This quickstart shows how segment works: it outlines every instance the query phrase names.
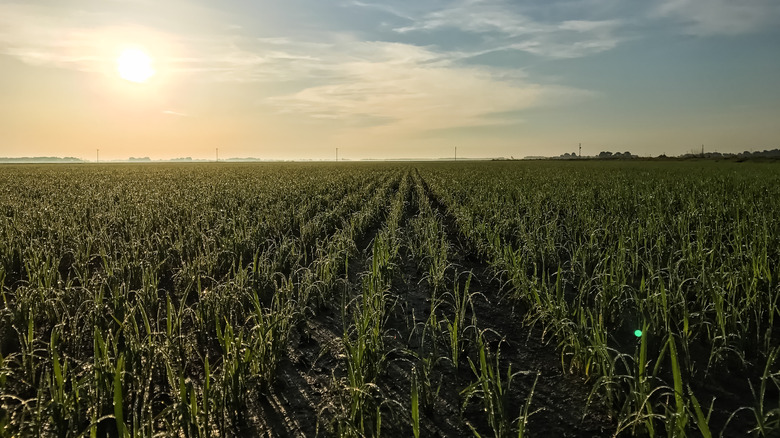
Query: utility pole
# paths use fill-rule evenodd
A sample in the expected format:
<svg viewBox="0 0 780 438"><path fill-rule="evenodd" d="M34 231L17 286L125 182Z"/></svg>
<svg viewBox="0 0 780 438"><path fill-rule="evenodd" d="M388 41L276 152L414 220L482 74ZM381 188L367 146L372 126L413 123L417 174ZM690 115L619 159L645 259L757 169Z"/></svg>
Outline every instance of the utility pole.
<svg viewBox="0 0 780 438"><path fill-rule="evenodd" d="M216 162L219 162L219 148L216 148Z"/></svg>
<svg viewBox="0 0 780 438"><path fill-rule="evenodd" d="M338 162L338 147L335 148L336 152L335 157L336 155L336 162Z"/></svg>
<svg viewBox="0 0 780 438"><path fill-rule="evenodd" d="M704 144L702 144L701 153L703 157L704 155Z"/></svg>
<svg viewBox="0 0 780 438"><path fill-rule="evenodd" d="M96 163L99 163L99 149L100 148L96 149Z"/></svg>
<svg viewBox="0 0 780 438"><path fill-rule="evenodd" d="M457 146L455 146L454 149L454 160L457 161Z"/></svg>

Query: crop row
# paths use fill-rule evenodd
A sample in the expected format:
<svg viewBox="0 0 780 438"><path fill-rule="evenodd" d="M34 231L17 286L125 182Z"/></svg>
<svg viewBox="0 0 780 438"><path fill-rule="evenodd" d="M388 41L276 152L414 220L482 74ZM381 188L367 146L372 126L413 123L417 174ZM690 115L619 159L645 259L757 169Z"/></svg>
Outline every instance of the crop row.
<svg viewBox="0 0 780 438"><path fill-rule="evenodd" d="M291 330L330 297L344 273L346 260L354 248L354 240L379 219L398 180L396 169L335 172L330 169L298 167L289 168L235 167L228 173L213 167L132 167L82 168L8 168L2 174L0 270L3 303L0 325L0 422L9 434L72 436L231 435L240 430L247 416L248 397L272 385Z"/></svg>
<svg viewBox="0 0 780 438"><path fill-rule="evenodd" d="M770 434L780 427L779 332L774 325L780 315L780 179L772 164L742 164L532 163L431 163L423 165L292 165L10 166L0 169L0 421L4 435L107 436L224 436L251 432L256 401L276 391L280 365L289 355L289 341L322 311L336 309L341 325L331 385L317 412L318 432L340 436L381 436L384 430L418 437L446 430L502 437L524 435L534 408L533 394L540 372L501 355L504 340L517 328L504 321L503 334L479 313L500 316L504 303L520 308L527 326L558 350L563 371L588 378L591 407L607 406L618 435L660 436ZM460 416L443 430L437 417L455 402ZM490 289L491 277L503 282L500 298ZM461 266L463 245L477 265Z"/></svg>
<svg viewBox="0 0 780 438"><path fill-rule="evenodd" d="M428 167L422 172L432 191L452 215L461 234L507 283L507 295L525 305L528 324L537 325L560 346L562 368L591 378L595 394L607 401L621 429L636 434L684 436L695 430L706 436L727 428L730 421L753 425L753 431L763 436L778 428L779 406L764 395L780 386L780 369L775 361L780 351L776 319L780 314L780 222L780 182L774 168L758 166L749 170L711 164L699 169L684 164L679 167L613 166L597 163L586 166L514 166ZM745 379L732 379L732 372L744 375Z"/></svg>

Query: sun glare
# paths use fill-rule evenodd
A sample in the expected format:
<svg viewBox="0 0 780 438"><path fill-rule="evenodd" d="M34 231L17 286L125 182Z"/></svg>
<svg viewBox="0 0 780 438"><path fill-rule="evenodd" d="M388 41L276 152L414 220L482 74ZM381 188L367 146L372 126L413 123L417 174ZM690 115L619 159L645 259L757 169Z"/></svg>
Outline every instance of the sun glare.
<svg viewBox="0 0 780 438"><path fill-rule="evenodd" d="M156 73L152 66L152 60L143 50L132 48L126 49L121 53L117 59L117 69L121 78L136 83L144 83Z"/></svg>

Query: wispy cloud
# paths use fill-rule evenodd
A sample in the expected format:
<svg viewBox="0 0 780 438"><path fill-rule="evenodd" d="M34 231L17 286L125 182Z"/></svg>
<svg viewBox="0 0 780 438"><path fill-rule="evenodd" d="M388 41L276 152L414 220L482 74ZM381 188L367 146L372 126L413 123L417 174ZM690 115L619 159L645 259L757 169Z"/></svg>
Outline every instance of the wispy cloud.
<svg viewBox="0 0 780 438"><path fill-rule="evenodd" d="M509 113L540 106L559 105L589 97L589 92L525 77L519 68L505 69L489 66L462 65L464 53L406 43L361 40L349 33L323 33L320 41L302 40L294 34L272 38L257 38L238 33L228 33L231 29L197 35L165 33L142 27L124 28L83 26L71 17L48 14L46 8L0 5L0 52L30 63L97 73L113 68L117 45L130 35L162 55L156 57L163 65L158 70L213 82L247 82L288 83L284 91L260 101L259 106L279 114L331 121L333 125L399 134L467 126L491 125L518 122L495 117L495 113ZM439 24L432 19L415 24L420 29L453 23L476 32L492 29L519 39L504 41L503 47L558 57L580 56L583 52L605 50L610 47L609 34L615 24L607 21L565 21L550 25L535 24L518 15L510 16L508 23L500 10L487 10L469 25L465 10L443 12L437 16L443 21ZM591 35L589 39L573 42L567 40L568 33ZM184 112L163 110L166 115L187 116L189 109L184 107Z"/></svg>
<svg viewBox="0 0 780 438"><path fill-rule="evenodd" d="M90 63L94 63L96 59L95 41L90 41L87 30L63 24L46 8L31 5L11 4L0 4L0 53L18 58L24 62L36 65L50 65L81 70L85 70ZM89 51L78 49L91 46Z"/></svg>
<svg viewBox="0 0 780 438"><path fill-rule="evenodd" d="M184 113L174 111L170 110L166 110L162 111L163 114L176 116L183 117L189 117L189 115Z"/></svg>
<svg viewBox="0 0 780 438"><path fill-rule="evenodd" d="M124 45L130 43L144 47L151 55L161 73L196 75L205 81L245 81L279 80L281 72L310 71L310 65L300 69L297 64L312 64L318 61L307 53L288 53L278 49L278 41L265 41L233 33L216 33L190 34L165 32L142 26L112 25L109 21L100 25L87 25L81 22L82 14L75 12L65 12L47 7L19 4L0 4L0 53L17 58L26 63L93 73L114 75L116 58Z"/></svg>
<svg viewBox="0 0 780 438"><path fill-rule="evenodd" d="M539 24L520 14L511 11L509 6L500 2L462 1L453 6L429 13L418 19L410 26L398 28L397 32L428 31L443 28L455 28L465 31L479 33L496 32L512 36L542 31L544 26Z"/></svg>
<svg viewBox="0 0 780 438"><path fill-rule="evenodd" d="M211 35L194 37L179 37L181 52L187 55L169 58L170 68L177 73L193 75L204 81L219 82L247 82L280 81L294 78L299 79L301 75L315 71L319 61L313 50L305 44L291 44L283 40L266 40L234 35Z"/></svg>
<svg viewBox="0 0 780 438"><path fill-rule="evenodd" d="M691 34L703 36L720 35L736 35L762 31L780 23L780 3L775 0L665 0L654 10L657 16L673 18L682 22L686 27L686 31Z"/></svg>
<svg viewBox="0 0 780 438"><path fill-rule="evenodd" d="M115 60L123 44L133 41L143 46L145 41L152 49L161 50L170 39L160 32L137 26L99 26L89 25L79 22L84 14L77 12L64 12L53 8L23 4L0 4L0 53L17 58L26 63L94 73L114 72Z"/></svg>
<svg viewBox="0 0 780 438"><path fill-rule="evenodd" d="M360 7L373 9L381 11L385 13L393 15L399 18L402 18L407 20L414 21L414 17L409 14L404 13L399 9L385 3L371 3L359 1L353 1L347 5L352 6L356 6Z"/></svg>
<svg viewBox="0 0 780 438"><path fill-rule="evenodd" d="M572 58L590 55L614 48L622 41L617 32L621 24L620 19L598 20L566 20L547 22L536 20L521 12L515 4L503 1L484 1L471 0L460 2L453 6L426 14L410 25L396 29L399 33L429 32L441 29L454 29L484 36L494 49L513 49L554 58Z"/></svg>
<svg viewBox="0 0 780 438"><path fill-rule="evenodd" d="M447 57L428 49L410 45L394 43L358 43L354 53L362 54L363 58L332 65L344 80L335 83L307 88L292 94L272 98L267 101L283 112L301 113L316 118L333 119L348 123L353 121L360 125L368 125L372 130L406 132L507 123L507 121L490 116L495 113L515 111L539 106L559 104L590 96L588 92L560 86L543 85L516 78L512 80L502 77L501 72L485 67L465 67L454 64Z"/></svg>

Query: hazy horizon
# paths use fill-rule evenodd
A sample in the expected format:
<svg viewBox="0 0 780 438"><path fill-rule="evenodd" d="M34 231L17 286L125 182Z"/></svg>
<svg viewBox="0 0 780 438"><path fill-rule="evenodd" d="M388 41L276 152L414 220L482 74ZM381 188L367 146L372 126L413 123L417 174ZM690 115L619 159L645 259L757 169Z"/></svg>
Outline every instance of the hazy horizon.
<svg viewBox="0 0 780 438"><path fill-rule="evenodd" d="M338 147L340 159L440 158L455 155L469 158L547 156L575 152L581 142L583 155L628 151L640 156L679 155L701 148L726 153L780 148L780 90L779 86L780 4L771 0L661 0L654 2L607 0L563 1L351 1L327 2L310 0L282 3L232 1L178 0L162 3L145 0L72 0L65 3L46 1L0 3L0 156L63 156L93 161L99 148L101 162L132 157L213 159L217 147L221 157L253 157L266 160L332 160Z"/></svg>

